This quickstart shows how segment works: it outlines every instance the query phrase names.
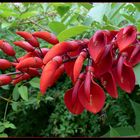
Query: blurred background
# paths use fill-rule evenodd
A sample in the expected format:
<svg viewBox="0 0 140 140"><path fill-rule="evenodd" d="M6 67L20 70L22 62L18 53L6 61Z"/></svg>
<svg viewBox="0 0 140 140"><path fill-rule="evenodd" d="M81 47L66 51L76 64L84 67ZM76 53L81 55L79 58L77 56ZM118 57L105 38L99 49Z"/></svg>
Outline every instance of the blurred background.
<svg viewBox="0 0 140 140"><path fill-rule="evenodd" d="M140 136L140 110L139 112L140 104L140 64L134 68L137 79L137 83L134 90L130 95L118 88L119 94L119 98L117 99L107 96L105 105L102 111L95 115L89 112L85 111L80 115L74 115L69 112L65 106L63 97L65 92L72 87L72 83L65 73L61 76L55 85L47 90L46 94L42 96L39 91L39 79L38 77L25 81L21 82L15 86L11 85L8 85L0 87L0 136L3 137L13 136L18 137L23 137L27 136L31 137L35 136L48 137L100 137L127 136ZM60 41L76 39L90 38L96 30L117 30L131 24L136 26L139 32L140 30L140 3L64 3L0 3L0 39L4 39L12 45L16 51L16 57L20 57L26 53L21 49L13 45L13 42L17 40L23 40L20 36L16 35L15 31L27 31L31 32L40 31L49 31L55 34ZM40 39L39 40L41 47L51 48L53 46ZM5 58L13 62L13 58L6 56L0 50L0 58ZM0 73L8 73L14 71L12 68L5 71L0 71Z"/></svg>

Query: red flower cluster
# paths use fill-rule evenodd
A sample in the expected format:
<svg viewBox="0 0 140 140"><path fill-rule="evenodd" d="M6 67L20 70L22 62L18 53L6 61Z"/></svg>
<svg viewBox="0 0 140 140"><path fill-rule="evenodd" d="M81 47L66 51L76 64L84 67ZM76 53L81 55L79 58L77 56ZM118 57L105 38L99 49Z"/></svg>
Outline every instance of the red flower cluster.
<svg viewBox="0 0 140 140"><path fill-rule="evenodd" d="M15 55L16 54L12 46L4 40L0 40L0 49L9 56L13 56L17 60L13 62L10 62L4 59L0 59L0 69L3 70L10 68L11 66L15 67L15 78L11 77L12 74L6 74L0 75L0 86L8 84L13 83L14 85L23 80L27 80L31 78L36 76L40 76L40 90L42 94L45 94L46 90L53 85L54 85L58 78L65 72L71 79L73 84L73 88L69 89L64 96L64 101L69 111L74 114L81 114L85 109L95 114L99 112L103 108L105 101L105 91L110 94L110 96L114 98L118 98L117 86L128 93L131 93L135 86L135 75L133 71L133 67L140 62L140 45L137 30L135 26L130 25L119 30L110 31L106 30L100 30L96 32L90 39L76 40L69 41L59 42L55 35L46 31L42 31L33 33L32 34L24 31L15 32L19 35L25 39L25 41L18 41L14 42L14 44L28 52L25 55L17 59ZM51 49L41 48L37 38L41 38L49 43L54 45Z"/></svg>

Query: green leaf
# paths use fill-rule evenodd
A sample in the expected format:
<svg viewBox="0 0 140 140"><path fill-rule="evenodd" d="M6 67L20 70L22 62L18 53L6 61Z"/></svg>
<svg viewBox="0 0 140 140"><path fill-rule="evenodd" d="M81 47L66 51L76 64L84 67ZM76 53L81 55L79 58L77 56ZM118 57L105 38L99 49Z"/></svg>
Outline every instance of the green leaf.
<svg viewBox="0 0 140 140"><path fill-rule="evenodd" d="M120 135L115 129L110 126L110 137L113 137L120 136Z"/></svg>
<svg viewBox="0 0 140 140"><path fill-rule="evenodd" d="M5 22L4 21L1 25L1 27L2 29L7 28L8 29L11 25L11 23Z"/></svg>
<svg viewBox="0 0 140 140"><path fill-rule="evenodd" d="M27 12L20 15L19 17L20 19L24 19L29 18L36 15L37 13L37 11L30 11L32 12Z"/></svg>
<svg viewBox="0 0 140 140"><path fill-rule="evenodd" d="M133 3L137 9L139 12L140 10L140 4L138 3L134 3L136 4Z"/></svg>
<svg viewBox="0 0 140 140"><path fill-rule="evenodd" d="M5 128L2 124L0 127L0 133L2 133L5 129Z"/></svg>
<svg viewBox="0 0 140 140"><path fill-rule="evenodd" d="M60 33L61 32L66 29L66 27L63 23L55 21L51 22L48 24L48 25L51 30L56 33L56 35Z"/></svg>
<svg viewBox="0 0 140 140"><path fill-rule="evenodd" d="M19 92L22 99L26 101L28 101L28 90L26 86L20 86L18 89Z"/></svg>
<svg viewBox="0 0 140 140"><path fill-rule="evenodd" d="M93 8L93 5L89 3L80 3L80 5L81 5L87 9L87 10L91 10L89 9Z"/></svg>
<svg viewBox="0 0 140 140"><path fill-rule="evenodd" d="M70 8L70 6L68 5L64 5L62 6L58 6L56 9L59 15L60 14L62 17L66 12L67 14L67 12Z"/></svg>
<svg viewBox="0 0 140 140"><path fill-rule="evenodd" d="M40 79L37 77L34 78L28 82L30 83L32 87L39 88L40 88Z"/></svg>
<svg viewBox="0 0 140 140"><path fill-rule="evenodd" d="M17 111L18 107L19 102L18 104L18 102L14 102L11 104L13 111Z"/></svg>
<svg viewBox="0 0 140 140"><path fill-rule="evenodd" d="M137 22L136 21L134 17L123 13L124 14L121 14L125 19L133 23Z"/></svg>
<svg viewBox="0 0 140 140"><path fill-rule="evenodd" d="M7 137L9 136L5 133L1 133L3 134L0 134L0 137Z"/></svg>
<svg viewBox="0 0 140 140"><path fill-rule="evenodd" d="M137 135L136 131L134 131L134 129L130 126L126 127L118 127L114 129L121 135L119 136L130 136Z"/></svg>
<svg viewBox="0 0 140 140"><path fill-rule="evenodd" d="M87 15L91 17L92 19L92 21L96 21L100 23L102 22L103 18L103 16L108 14L109 11L110 13L111 4L107 3L103 3L105 4L98 4L94 5L94 7L90 9L90 10Z"/></svg>
<svg viewBox="0 0 140 140"><path fill-rule="evenodd" d="M135 121L135 127L137 134L139 134L140 136L140 104L139 104L135 102L130 99L130 101L134 110L136 118Z"/></svg>
<svg viewBox="0 0 140 140"><path fill-rule="evenodd" d="M7 121L8 122L4 122L3 124L5 128L9 128L16 129L16 128L14 124Z"/></svg>
<svg viewBox="0 0 140 140"><path fill-rule="evenodd" d="M87 26L84 26L80 25L78 26L72 27L63 31L57 36L59 40L59 41L63 41L71 38L72 37L73 37L84 32L84 31L88 31L86 30L91 29Z"/></svg>
<svg viewBox="0 0 140 140"><path fill-rule="evenodd" d="M134 67L134 71L136 78L136 80L140 87L140 64L139 64Z"/></svg>
<svg viewBox="0 0 140 140"><path fill-rule="evenodd" d="M17 101L19 98L19 96L18 85L16 85L13 90L12 94L13 100Z"/></svg>

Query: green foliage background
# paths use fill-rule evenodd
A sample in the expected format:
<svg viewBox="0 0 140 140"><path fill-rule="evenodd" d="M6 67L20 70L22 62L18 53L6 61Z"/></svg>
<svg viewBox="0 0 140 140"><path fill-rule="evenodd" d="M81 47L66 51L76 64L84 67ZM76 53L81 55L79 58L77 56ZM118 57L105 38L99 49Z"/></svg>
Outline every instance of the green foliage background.
<svg viewBox="0 0 140 140"><path fill-rule="evenodd" d="M64 94L67 90L73 86L69 78L64 73L62 76L54 86L48 90L44 96L41 95L39 91L39 78L37 77L27 81L23 81L15 86L9 85L0 87L0 136L4 137L11 136L26 137L24 136L61 137L82 137L80 136L96 137L131 136L140 136L140 110L139 112L140 104L140 65L135 67L135 72L137 79L137 83L133 93L129 95L118 88L119 94L119 99L113 99L107 94L106 104L101 112L95 115L89 112L85 111L80 115L72 115L66 108L63 100ZM52 3L0 3L0 39L4 39L14 46L17 53L16 56L19 57L25 54L23 50L13 45L12 42L23 39L14 33L18 30L33 32L42 30L45 31L49 31L53 33L58 37L60 41L76 39L89 38L98 30L112 30L119 29L130 24L135 25L140 32L140 4L128 3ZM41 46L50 48L53 46L40 39L39 40ZM0 50L0 58L4 58L13 61L13 58L5 56ZM5 71L0 71L0 73L4 73L13 72L12 68Z"/></svg>

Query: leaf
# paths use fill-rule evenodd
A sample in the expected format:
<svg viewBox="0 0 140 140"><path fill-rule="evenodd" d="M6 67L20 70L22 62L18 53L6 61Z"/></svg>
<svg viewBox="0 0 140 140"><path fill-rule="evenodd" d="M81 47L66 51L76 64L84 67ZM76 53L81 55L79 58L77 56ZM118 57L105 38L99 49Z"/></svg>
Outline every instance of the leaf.
<svg viewBox="0 0 140 140"><path fill-rule="evenodd" d="M135 127L138 134L140 135L140 104L139 104L135 102L130 99L130 101L134 110L136 118L135 121Z"/></svg>
<svg viewBox="0 0 140 140"><path fill-rule="evenodd" d="M18 104L18 102L14 102L11 104L13 111L17 111L18 107L19 102Z"/></svg>
<svg viewBox="0 0 140 140"><path fill-rule="evenodd" d="M110 137L113 137L120 136L120 135L114 128L110 126Z"/></svg>
<svg viewBox="0 0 140 140"><path fill-rule="evenodd" d="M0 137L7 137L9 136L5 133L1 133L3 134L0 134Z"/></svg>
<svg viewBox="0 0 140 140"><path fill-rule="evenodd" d="M39 88L40 88L40 79L36 77L29 81L29 83L30 83L32 87Z"/></svg>
<svg viewBox="0 0 140 140"><path fill-rule="evenodd" d="M139 12L140 10L140 4L138 3L134 4L136 3L133 3Z"/></svg>
<svg viewBox="0 0 140 140"><path fill-rule="evenodd" d="M13 90L12 94L13 100L17 101L19 98L19 96L18 85L16 85Z"/></svg>
<svg viewBox="0 0 140 140"><path fill-rule="evenodd" d="M78 26L72 27L63 31L57 36L60 41L63 41L70 38L82 33L85 31L86 31L91 28L87 27L89 26L85 26L82 25Z"/></svg>
<svg viewBox="0 0 140 140"><path fill-rule="evenodd" d="M29 18L36 15L37 13L37 11L30 11L32 12L27 12L20 15L19 17L20 19L24 19Z"/></svg>
<svg viewBox="0 0 140 140"><path fill-rule="evenodd" d="M101 23L104 15L107 15L110 10L111 6L109 3L105 3L103 4L98 4L94 5L94 7L90 9L90 10L87 15L91 17L92 19L92 21L96 21Z"/></svg>
<svg viewBox="0 0 140 140"><path fill-rule="evenodd" d="M136 77L136 81L139 85L140 87L140 64L136 65L134 68L134 72Z"/></svg>
<svg viewBox="0 0 140 140"><path fill-rule="evenodd" d="M51 22L48 24L48 25L51 30L56 33L56 35L60 33L61 32L66 29L66 27L63 23L55 21Z"/></svg>
<svg viewBox="0 0 140 140"><path fill-rule="evenodd" d="M5 128L9 128L16 129L16 128L14 124L7 121L8 122L4 122L3 124Z"/></svg>
<svg viewBox="0 0 140 140"><path fill-rule="evenodd" d="M1 27L2 29L7 28L8 29L11 25L11 23L5 22L4 21L1 25Z"/></svg>
<svg viewBox="0 0 140 140"><path fill-rule="evenodd" d="M137 22L136 21L134 17L123 13L124 14L121 14L125 19L133 23Z"/></svg>
<svg viewBox="0 0 140 140"><path fill-rule="evenodd" d="M2 124L0 127L0 133L2 133L5 129L5 128Z"/></svg>
<svg viewBox="0 0 140 140"><path fill-rule="evenodd" d="M94 7L93 6L93 5L89 3L80 3L80 5L81 5L88 10L89 10Z"/></svg>
<svg viewBox="0 0 140 140"><path fill-rule="evenodd" d="M18 89L19 92L22 99L26 101L28 101L28 91L26 86L20 86Z"/></svg>
<svg viewBox="0 0 140 140"><path fill-rule="evenodd" d="M67 14L67 12L70 8L70 6L65 5L63 6L58 6L56 9L58 13L59 14L61 15L59 16L63 16L66 12Z"/></svg>

